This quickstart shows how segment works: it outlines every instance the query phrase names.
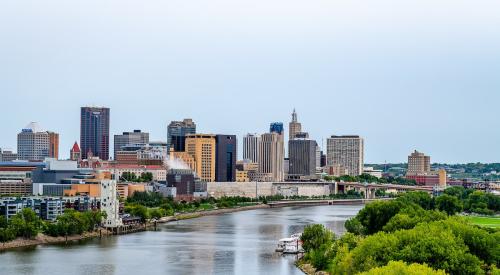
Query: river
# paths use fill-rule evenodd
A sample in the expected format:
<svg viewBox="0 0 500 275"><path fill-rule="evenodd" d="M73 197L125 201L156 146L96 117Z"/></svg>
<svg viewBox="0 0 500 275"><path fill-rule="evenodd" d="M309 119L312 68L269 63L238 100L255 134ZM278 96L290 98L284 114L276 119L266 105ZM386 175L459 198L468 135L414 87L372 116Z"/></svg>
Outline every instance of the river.
<svg viewBox="0 0 500 275"><path fill-rule="evenodd" d="M303 274L294 266L295 256L282 256L274 251L277 240L302 231L307 224L322 223L339 235L343 233L345 220L355 215L362 207L361 205L334 205L332 206L293 207L251 210L215 216L209 216L160 225L157 230L76 242L66 245L40 245L36 247L16 249L0 253L0 274L43 274L58 275L81 274L103 275L112 274L281 274Z"/></svg>

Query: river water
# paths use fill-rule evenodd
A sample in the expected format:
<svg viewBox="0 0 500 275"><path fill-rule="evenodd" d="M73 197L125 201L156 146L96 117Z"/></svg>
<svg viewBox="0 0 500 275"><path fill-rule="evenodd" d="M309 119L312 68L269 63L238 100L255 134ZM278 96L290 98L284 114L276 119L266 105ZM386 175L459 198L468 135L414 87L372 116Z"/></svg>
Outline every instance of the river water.
<svg viewBox="0 0 500 275"><path fill-rule="evenodd" d="M84 274L100 275L115 274L283 274L303 274L294 266L295 256L284 256L274 252L277 240L302 231L305 225L316 223L324 224L338 235L344 233L344 221L355 214L363 207L350 205L332 205L334 206L293 207L251 210L215 216L210 216L160 225L157 230L76 242L65 245L40 245L36 247L11 250L0 254L0 274L40 274L61 275Z"/></svg>

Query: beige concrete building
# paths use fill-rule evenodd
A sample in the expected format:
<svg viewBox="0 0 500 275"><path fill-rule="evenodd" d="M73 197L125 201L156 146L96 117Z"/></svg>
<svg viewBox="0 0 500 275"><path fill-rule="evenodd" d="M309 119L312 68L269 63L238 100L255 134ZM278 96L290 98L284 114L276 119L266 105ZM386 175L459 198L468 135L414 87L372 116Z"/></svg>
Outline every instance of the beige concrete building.
<svg viewBox="0 0 500 275"><path fill-rule="evenodd" d="M419 152L416 149L412 154L408 156L408 166L407 175L423 175L427 174L431 172L430 157L431 156L427 156L423 153Z"/></svg>
<svg viewBox="0 0 500 275"><path fill-rule="evenodd" d="M327 165L331 167L335 167L340 171L343 169L347 169L347 174L351 176L355 176L363 174L364 162L364 140L359 136L351 136L332 136L327 139Z"/></svg>
<svg viewBox="0 0 500 275"><path fill-rule="evenodd" d="M196 168L195 170L198 176L202 181L211 182L215 181L215 164L216 142L216 136L208 134L189 134L186 138L185 147L186 151L194 160L196 164Z"/></svg>
<svg viewBox="0 0 500 275"><path fill-rule="evenodd" d="M196 162L192 155L186 152L176 152L172 147L170 150L170 161L166 164L171 166L172 165L172 161L174 162L179 161L189 167L192 171L196 171ZM176 168L174 167L168 167L171 168Z"/></svg>
<svg viewBox="0 0 500 275"><path fill-rule="evenodd" d="M284 180L284 146L283 135L274 132L272 133L268 133L261 135L261 139L259 145L259 174L267 174L271 176L271 181L280 182Z"/></svg>
<svg viewBox="0 0 500 275"><path fill-rule="evenodd" d="M302 130L301 123L298 122L297 115L297 114L294 108L292 115L292 120L289 124L289 140L293 140L296 136L296 134L302 132Z"/></svg>

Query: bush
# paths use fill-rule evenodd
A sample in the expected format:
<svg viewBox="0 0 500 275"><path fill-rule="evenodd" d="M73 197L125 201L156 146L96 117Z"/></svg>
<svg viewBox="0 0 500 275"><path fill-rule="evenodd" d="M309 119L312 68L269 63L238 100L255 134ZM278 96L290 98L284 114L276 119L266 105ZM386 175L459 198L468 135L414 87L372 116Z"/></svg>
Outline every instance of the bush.
<svg viewBox="0 0 500 275"><path fill-rule="evenodd" d="M413 274L421 275L447 275L443 270L436 271L429 267L425 264L420 264L414 263L409 265L401 261L390 261L387 266L374 268L366 272L361 273L360 275L415 275Z"/></svg>

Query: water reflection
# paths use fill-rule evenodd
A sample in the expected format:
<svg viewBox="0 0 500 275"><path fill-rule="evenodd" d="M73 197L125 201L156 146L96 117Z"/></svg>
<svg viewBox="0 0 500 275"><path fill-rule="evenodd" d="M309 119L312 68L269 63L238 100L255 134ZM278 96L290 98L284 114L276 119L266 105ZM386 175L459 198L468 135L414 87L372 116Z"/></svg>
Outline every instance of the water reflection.
<svg viewBox="0 0 500 275"><path fill-rule="evenodd" d="M345 220L358 212L362 206L340 206L336 205L299 208L263 209L181 221L160 226L157 231L142 232L128 235L83 241L65 245L44 245L33 248L12 250L0 254L0 274L144 274L302 274L294 265L295 256L283 256L273 251L277 240L302 231L307 224L316 223L323 223L337 234L343 234Z"/></svg>

